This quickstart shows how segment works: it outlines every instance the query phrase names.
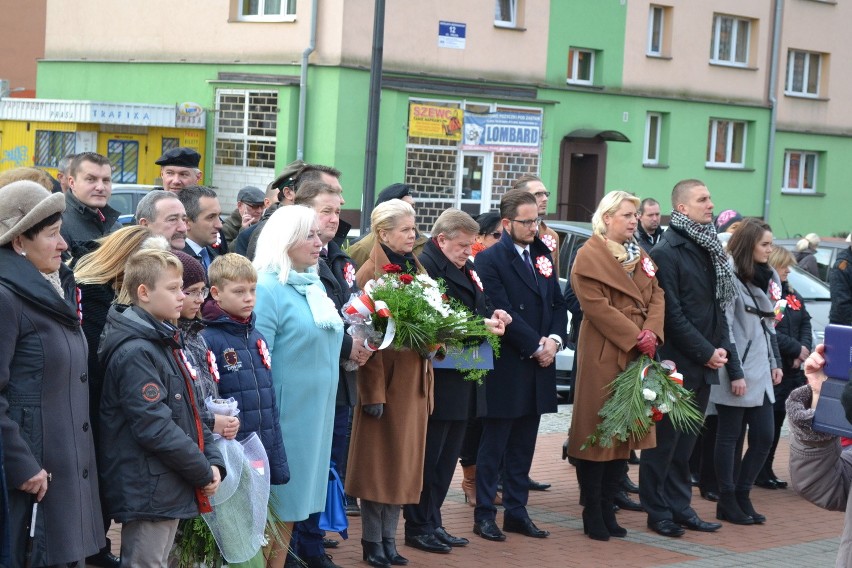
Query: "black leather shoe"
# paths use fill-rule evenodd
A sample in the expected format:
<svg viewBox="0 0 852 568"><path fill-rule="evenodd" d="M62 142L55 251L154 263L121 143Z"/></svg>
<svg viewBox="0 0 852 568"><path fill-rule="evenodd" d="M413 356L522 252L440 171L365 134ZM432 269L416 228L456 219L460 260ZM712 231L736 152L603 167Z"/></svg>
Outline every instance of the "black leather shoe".
<svg viewBox="0 0 852 568"><path fill-rule="evenodd" d="M778 483L773 479L764 479L760 480L756 480L754 483L755 486L760 487L766 489L774 490L778 489Z"/></svg>
<svg viewBox="0 0 852 568"><path fill-rule="evenodd" d="M629 464L633 465L637 465L640 464L640 460L635 451L636 450L631 450L630 453L628 460L627 460Z"/></svg>
<svg viewBox="0 0 852 568"><path fill-rule="evenodd" d="M462 537L457 537L449 534L443 527L440 527L435 530L433 534L437 540L451 547L463 547L469 544L469 540Z"/></svg>
<svg viewBox="0 0 852 568"><path fill-rule="evenodd" d="M637 484L633 483L631 479L626 475L625 475L622 480L621 486L622 490L630 493L639 494L639 488Z"/></svg>
<svg viewBox="0 0 852 568"><path fill-rule="evenodd" d="M549 531L539 529L529 518L521 519L504 518L503 529L504 531L509 532L519 533L532 538L545 538L550 535Z"/></svg>
<svg viewBox="0 0 852 568"><path fill-rule="evenodd" d="M618 508L626 510L639 512L644 511L644 507L639 503L634 501L628 496L626 492L622 491L614 495L613 500L613 504L617 506Z"/></svg>
<svg viewBox="0 0 852 568"><path fill-rule="evenodd" d="M360 516L361 512L360 508L358 504L357 498L350 495L346 495L346 509L345 507L346 516Z"/></svg>
<svg viewBox="0 0 852 568"><path fill-rule="evenodd" d="M663 519L663 520L655 522L648 521L647 525L652 530L662 536L671 537L681 537L686 532L683 528L673 521L669 519Z"/></svg>
<svg viewBox="0 0 852 568"><path fill-rule="evenodd" d="M473 533L487 540L494 541L506 541L506 536L498 527L495 521L491 520L485 520L481 521L474 522Z"/></svg>
<svg viewBox="0 0 852 568"><path fill-rule="evenodd" d="M719 502L719 495L717 492L700 490L700 494L702 498L708 501L715 502Z"/></svg>
<svg viewBox="0 0 852 568"><path fill-rule="evenodd" d="M385 553L385 555L391 565L400 566L408 565L408 559L400 555L396 547L395 538L383 538L382 543Z"/></svg>
<svg viewBox="0 0 852 568"><path fill-rule="evenodd" d="M534 491L544 491L550 488L552 484L546 483L540 483L535 481L531 478L528 478L529 490Z"/></svg>
<svg viewBox="0 0 852 568"><path fill-rule="evenodd" d="M563 442L562 449L562 460L567 460L568 458L568 454L569 440L567 439Z"/></svg>
<svg viewBox="0 0 852 568"><path fill-rule="evenodd" d="M428 534L429 535L406 536L405 539L405 545L427 552L434 553L448 553L452 550L450 546L439 541L435 536Z"/></svg>
<svg viewBox="0 0 852 568"><path fill-rule="evenodd" d="M782 480L777 478L774 478L770 481L773 481L778 489L784 489L788 487L788 482Z"/></svg>
<svg viewBox="0 0 852 568"><path fill-rule="evenodd" d="M326 548L337 548L339 544L339 541L332 539L323 538L323 547Z"/></svg>
<svg viewBox="0 0 852 568"><path fill-rule="evenodd" d="M690 474L690 481L692 486L695 487L699 486L700 482L699 480L699 476L694 474Z"/></svg>
<svg viewBox="0 0 852 568"><path fill-rule="evenodd" d="M688 519L675 521L681 526L687 529L702 532L714 532L722 527L721 523L709 522L703 521L697 515Z"/></svg>
<svg viewBox="0 0 852 568"><path fill-rule="evenodd" d="M308 568L342 568L333 562L331 556L326 554L316 556L308 557L303 557L302 560L307 567ZM297 562L297 566L301 565Z"/></svg>
<svg viewBox="0 0 852 568"><path fill-rule="evenodd" d="M362 540L363 560L371 566L375 568L389 568L391 565L385 554L383 545L380 541L379 543Z"/></svg>
<svg viewBox="0 0 852 568"><path fill-rule="evenodd" d="M104 568L120 568L120 558L114 555L107 549L103 549L97 554L86 558L86 564Z"/></svg>

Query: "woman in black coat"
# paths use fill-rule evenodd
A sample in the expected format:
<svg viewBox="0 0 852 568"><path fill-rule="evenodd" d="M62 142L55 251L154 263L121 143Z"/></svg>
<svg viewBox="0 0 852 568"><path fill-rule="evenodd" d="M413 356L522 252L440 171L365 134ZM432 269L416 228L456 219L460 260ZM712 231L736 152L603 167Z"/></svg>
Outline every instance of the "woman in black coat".
<svg viewBox="0 0 852 568"><path fill-rule="evenodd" d="M775 429L773 442L763 468L758 475L755 485L769 489L787 488L787 482L778 478L773 470L773 462L786 412L785 405L790 392L806 383L803 371L804 362L812 348L812 334L811 317L807 311L804 300L788 283L787 279L791 266L797 263L791 252L781 247L775 247L769 257L769 263L778 273L782 283L782 299L787 300L780 321L776 321L775 331L782 362L783 377L780 383L774 386L775 401L774 406Z"/></svg>
<svg viewBox="0 0 852 568"><path fill-rule="evenodd" d="M5 323L0 338L0 421L6 478L10 490L8 520L11 531L12 566L23 566L27 545L26 526L38 501L31 566L49 566L80 562L99 551L105 542L98 491L97 470L89 412L86 338L81 330L77 291L72 272L60 260L67 246L60 233L65 202L63 194L51 194L36 182L20 181L4 186L0 192L0 309Z"/></svg>
<svg viewBox="0 0 852 568"><path fill-rule="evenodd" d="M422 490L419 503L403 506L406 544L424 551L445 553L456 547L468 544L468 539L451 536L443 527L440 510L449 488L460 452L468 419L471 413L476 383L464 380L460 371L454 369L434 368L434 411L428 418ZM480 281L469 258L479 226L468 214L456 209L448 209L439 216L419 258L431 278L444 280L447 296L460 302L473 313L484 316L492 311L487 305ZM506 323L511 321L505 312L498 310L491 315L495 332L501 335Z"/></svg>

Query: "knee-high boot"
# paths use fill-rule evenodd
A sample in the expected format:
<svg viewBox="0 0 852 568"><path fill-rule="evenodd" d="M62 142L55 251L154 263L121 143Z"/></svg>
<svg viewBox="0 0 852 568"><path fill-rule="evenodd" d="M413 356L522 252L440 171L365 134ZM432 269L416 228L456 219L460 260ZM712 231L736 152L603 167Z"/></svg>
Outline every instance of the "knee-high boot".
<svg viewBox="0 0 852 568"><path fill-rule="evenodd" d="M626 460L615 460L603 463L603 469L601 507L603 521L610 536L619 537L625 537L627 533L626 529L618 525L613 505L613 499L620 490L626 464Z"/></svg>
<svg viewBox="0 0 852 568"><path fill-rule="evenodd" d="M587 460L577 459L575 464L577 476L584 502L584 506L582 514L584 533L594 540L607 541L610 537L610 533L605 525L602 510L602 463Z"/></svg>

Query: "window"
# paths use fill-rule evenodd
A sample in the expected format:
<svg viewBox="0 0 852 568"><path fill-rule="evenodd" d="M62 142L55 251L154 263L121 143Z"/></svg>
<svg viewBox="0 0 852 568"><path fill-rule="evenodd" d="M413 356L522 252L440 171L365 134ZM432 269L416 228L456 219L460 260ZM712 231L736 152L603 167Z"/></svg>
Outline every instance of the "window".
<svg viewBox="0 0 852 568"><path fill-rule="evenodd" d="M35 161L34 165L37 167L48 167L55 168L61 159L67 155L75 153L76 134L73 132L49 131L45 130L36 130L35 157Z"/></svg>
<svg viewBox="0 0 852 568"><path fill-rule="evenodd" d="M139 142L133 141L115 140L108 140L107 147L108 158L111 164L113 173L112 180L115 183L138 183L137 176L139 152Z"/></svg>
<svg viewBox="0 0 852 568"><path fill-rule="evenodd" d="M495 15L494 22L495 26L506 27L517 27L518 21L517 16L518 0L495 0Z"/></svg>
<svg viewBox="0 0 852 568"><path fill-rule="evenodd" d="M786 88L785 89L786 94L811 97L817 97L819 94L821 59L821 54L793 50L789 50L788 55Z"/></svg>
<svg viewBox="0 0 852 568"><path fill-rule="evenodd" d="M784 173L784 183L781 191L796 193L815 193L816 188L818 160L818 154L813 152L806 152L790 150L785 152Z"/></svg>
<svg viewBox="0 0 852 568"><path fill-rule="evenodd" d="M747 122L717 119L711 119L709 128L708 141L707 166L741 168L745 166L745 150L747 131Z"/></svg>
<svg viewBox="0 0 852 568"><path fill-rule="evenodd" d="M660 144L663 118L661 113L653 112L649 112L646 117L645 140L643 159L643 163L649 165L658 165L660 162Z"/></svg>
<svg viewBox="0 0 852 568"><path fill-rule="evenodd" d="M663 56L664 26L665 21L664 16L665 14L663 6L650 6L647 55L659 56Z"/></svg>
<svg viewBox="0 0 852 568"><path fill-rule="evenodd" d="M751 24L749 20L737 18L730 16L714 15L710 60L714 63L729 65L744 66L749 63L749 45Z"/></svg>
<svg viewBox="0 0 852 568"><path fill-rule="evenodd" d="M569 48L568 63L567 83L589 85L593 84L595 51L584 49Z"/></svg>
<svg viewBox="0 0 852 568"><path fill-rule="evenodd" d="M277 102L278 92L270 91L253 91L219 90L217 94L217 115L215 153L215 164L227 166L274 168L278 113Z"/></svg>
<svg viewBox="0 0 852 568"><path fill-rule="evenodd" d="M296 10L296 0L238 0L238 6L237 19L243 21L291 21L295 20Z"/></svg>
<svg viewBox="0 0 852 568"><path fill-rule="evenodd" d="M161 155L172 149L178 148L180 145L180 139L172 137L163 137L161 145Z"/></svg>

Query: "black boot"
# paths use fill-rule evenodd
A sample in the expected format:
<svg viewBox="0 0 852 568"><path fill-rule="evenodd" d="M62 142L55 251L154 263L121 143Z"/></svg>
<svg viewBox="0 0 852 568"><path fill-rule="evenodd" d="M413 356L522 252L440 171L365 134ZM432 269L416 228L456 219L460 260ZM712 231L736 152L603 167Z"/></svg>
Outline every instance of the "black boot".
<svg viewBox="0 0 852 568"><path fill-rule="evenodd" d="M602 507L602 463L579 459L575 463L577 476L584 502L584 506L582 514L584 533L594 540L609 541L610 533L604 523ZM609 506L612 515L611 502Z"/></svg>
<svg viewBox="0 0 852 568"><path fill-rule="evenodd" d="M391 565L398 565L400 566L409 564L409 560L400 555L397 549L394 538L383 538L382 543L386 558L387 558Z"/></svg>
<svg viewBox="0 0 852 568"><path fill-rule="evenodd" d="M383 543L378 543L367 541L363 539L361 541L363 552L363 560L371 566L378 568L389 568L391 565L385 553Z"/></svg>
<svg viewBox="0 0 852 568"><path fill-rule="evenodd" d="M750 491L736 491L735 494L737 502L743 512L751 517L755 524L762 524L766 521L766 517L756 512L753 507L752 503L750 500Z"/></svg>
<svg viewBox="0 0 852 568"><path fill-rule="evenodd" d="M716 515L717 519L726 521L740 525L750 525L755 523L754 519L743 511L737 501L736 496L733 492L729 492L721 491L720 498L717 504L717 511Z"/></svg>
<svg viewBox="0 0 852 568"><path fill-rule="evenodd" d="M613 506L613 499L621 490L623 479L627 465L625 460L614 460L603 463L603 470L601 507L602 517L606 528L610 535L614 537L625 537L628 532L618 524Z"/></svg>

